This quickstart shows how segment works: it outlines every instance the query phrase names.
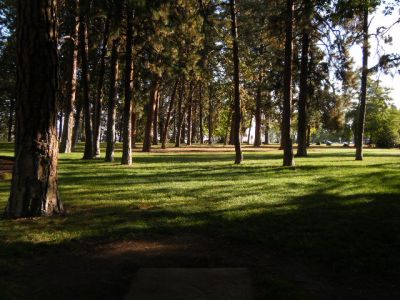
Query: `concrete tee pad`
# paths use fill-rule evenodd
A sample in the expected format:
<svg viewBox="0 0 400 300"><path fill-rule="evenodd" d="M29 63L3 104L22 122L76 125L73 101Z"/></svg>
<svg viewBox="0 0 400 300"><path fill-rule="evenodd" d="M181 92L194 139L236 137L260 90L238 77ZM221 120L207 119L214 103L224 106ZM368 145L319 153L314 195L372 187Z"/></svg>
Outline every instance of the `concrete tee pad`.
<svg viewBox="0 0 400 300"><path fill-rule="evenodd" d="M188 299L193 300L210 300L249 300L253 298L249 271L244 268L143 268L138 270L134 277L128 293L124 299L129 300L184 300Z"/></svg>

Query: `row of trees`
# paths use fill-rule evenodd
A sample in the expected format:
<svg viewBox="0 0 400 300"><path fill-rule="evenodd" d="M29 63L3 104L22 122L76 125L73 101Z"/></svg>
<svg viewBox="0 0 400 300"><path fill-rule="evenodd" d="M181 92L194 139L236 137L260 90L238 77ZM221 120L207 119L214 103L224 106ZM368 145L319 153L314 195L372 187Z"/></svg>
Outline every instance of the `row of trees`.
<svg viewBox="0 0 400 300"><path fill-rule="evenodd" d="M113 162L115 141L120 140L123 144L122 164L132 164L132 149L139 140L143 142L143 151L151 151L151 146L160 143L163 148L172 140L177 148L183 143L212 143L217 136L226 143L234 144L236 153L235 163L241 163L243 157L240 144L244 129L255 118L255 146L261 146L261 129L265 128L267 144L269 129L275 125L281 132L281 146L284 151L284 166L294 166L293 141L295 131L298 143L297 156L306 156L311 129L322 126L337 130L345 125L344 113L357 93L360 97L355 124L357 159L361 159L365 128L369 46L368 17L379 5L379 1L353 0L321 1L313 0L233 1L206 0L144 1L36 0L37 6L32 6L21 0L17 2L2 0L0 17L4 28L1 52L2 63L9 66L9 76L2 94L8 114L8 131L11 138L12 116L16 110L16 157L11 196L7 210L11 216L51 214L63 211L57 192L57 152L73 152L79 139L85 142L83 159L100 157L100 140L107 141L105 160ZM349 55L349 47L356 43L362 43L363 63L360 86ZM292 121L296 114L297 128L293 128ZM12 88L14 77L18 88ZM391 59L391 65L396 64L396 59Z"/></svg>

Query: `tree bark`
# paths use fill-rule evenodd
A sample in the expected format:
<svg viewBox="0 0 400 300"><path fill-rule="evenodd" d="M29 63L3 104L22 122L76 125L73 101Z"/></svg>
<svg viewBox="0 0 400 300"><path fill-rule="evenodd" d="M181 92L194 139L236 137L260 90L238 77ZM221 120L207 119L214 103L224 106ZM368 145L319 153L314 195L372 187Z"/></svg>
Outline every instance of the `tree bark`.
<svg viewBox="0 0 400 300"><path fill-rule="evenodd" d="M177 87L179 83L179 81L180 80L176 79L175 84L173 88L172 94L170 100L168 108L167 117L166 115L165 123L163 128L162 141L162 149L165 149L166 147L166 143L168 134L168 130L170 122L172 110L174 105L176 95Z"/></svg>
<svg viewBox="0 0 400 300"><path fill-rule="evenodd" d="M302 36L302 48L300 72L300 86L298 106L298 140L297 157L307 157L307 130L308 116L307 112L308 92L309 64L309 54L310 34L311 24L312 4L310 0L305 0L305 17L306 21L304 25Z"/></svg>
<svg viewBox="0 0 400 300"><path fill-rule="evenodd" d="M355 141L356 151L356 160L363 160L363 145L365 125L366 111L367 84L368 72L369 41L368 22L368 8L366 7L363 14L363 38L362 61L362 66L361 87L360 102L359 107L357 132Z"/></svg>
<svg viewBox="0 0 400 300"><path fill-rule="evenodd" d="M131 120L132 111L133 89L134 72L133 67L133 10L127 6L126 9L126 22L127 26L126 31L126 43L125 66L125 82L124 86L125 90L125 98L123 116L123 150L122 159L121 163L125 165L131 165L132 163L131 131L132 127Z"/></svg>
<svg viewBox="0 0 400 300"><path fill-rule="evenodd" d="M241 148L240 137L241 111L240 91L239 86L240 82L239 63L238 37L237 30L236 17L236 13L235 0L230 0L231 29L231 35L233 42L233 52L234 74L233 78L234 88L234 106L235 128L234 134L235 154L235 164L239 164L243 161L243 156Z"/></svg>
<svg viewBox="0 0 400 300"><path fill-rule="evenodd" d="M66 89L67 89L67 97L65 107L64 127L63 134L61 139L60 152L63 153L71 153L73 141L74 117L73 108L75 104L76 96L77 77L78 55L78 34L79 26L78 9L79 1L70 1L73 3L76 16L75 17L75 22L71 29L71 39L67 42L69 42L69 71Z"/></svg>
<svg viewBox="0 0 400 300"><path fill-rule="evenodd" d="M154 120L154 116L156 107L156 103L158 98L159 90L159 79L157 75L154 75L154 76L150 93L150 97L149 102L147 106L147 115L144 136L143 148L142 151L145 152L149 152L151 151L151 147L153 136L152 127Z"/></svg>
<svg viewBox="0 0 400 300"><path fill-rule="evenodd" d="M119 47L119 38L113 40L112 46L112 50L110 66L111 71L110 78L110 83L109 98L108 107L107 130L107 143L105 161L110 162L114 161L115 135L116 104L118 97L118 91L119 69L118 57Z"/></svg>
<svg viewBox="0 0 400 300"><path fill-rule="evenodd" d="M110 28L111 20L111 15L110 11L107 15L107 18L105 22L104 29L102 44L100 60L100 64L99 77L96 95L96 98L94 102L93 111L93 153L96 158L100 157L100 139L101 115L104 90L105 64L105 60L107 52L107 47L109 39Z"/></svg>
<svg viewBox="0 0 400 300"><path fill-rule="evenodd" d="M17 87L16 120L15 158L10 197L6 209L6 214L11 217L26 217L58 214L64 212L58 191L57 167L58 163L57 118L58 76L57 31L56 8L56 0L50 0L36 1L34 6L30 1L18 0L17 5Z"/></svg>
<svg viewBox="0 0 400 300"><path fill-rule="evenodd" d="M83 88L83 111L84 115L85 135L85 146L83 159L93 159L93 135L91 117L90 107L89 90L89 80L90 82L88 67L88 43L87 20L87 10L85 7L84 1L80 1L79 14L79 49L81 60L81 73L82 78L81 80Z"/></svg>
<svg viewBox="0 0 400 300"><path fill-rule="evenodd" d="M285 42L285 56L284 79L284 98L283 105L282 128L282 135L284 154L283 162L283 166L294 166L293 147L291 138L290 134L291 126L291 119L292 97L292 77L293 35L293 25L294 5L293 0L287 0L285 30L286 35Z"/></svg>

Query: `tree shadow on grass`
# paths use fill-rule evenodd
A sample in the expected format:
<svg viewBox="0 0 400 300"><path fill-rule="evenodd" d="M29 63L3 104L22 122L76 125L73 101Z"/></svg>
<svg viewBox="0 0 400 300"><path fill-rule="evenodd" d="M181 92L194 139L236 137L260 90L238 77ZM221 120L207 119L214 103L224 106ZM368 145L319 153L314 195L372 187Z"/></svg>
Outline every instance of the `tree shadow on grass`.
<svg viewBox="0 0 400 300"><path fill-rule="evenodd" d="M315 292L309 282L321 280L333 288L333 296L342 295L353 298L394 298L400 295L396 283L399 279L400 221L398 217L400 210L400 186L395 162L368 166L365 173L352 174L353 165L341 165L339 170L316 164L299 166L295 171L269 164L281 156L268 154L248 154L253 162L239 166L230 165L231 154L217 154L210 165L208 155L179 155L137 156L137 167L121 167L118 163L106 164L100 159L88 162L74 159L62 158L60 182L61 194L69 211L68 216L45 219L0 220L0 289L6 298L50 298L56 294L65 299L80 298L121 298L134 271L140 266L194 266L199 267L222 266L242 266L254 268L261 264L263 274L272 274L265 283L262 279L259 288L276 286L276 282L286 282L275 292L283 298L288 290L305 290L307 300ZM124 253L112 251L101 257L97 256L99 245L108 245L116 242L149 240L155 243L166 238L195 234L212 240L200 239L190 247L183 245L175 250L160 248L153 250L144 247L140 253L129 246ZM316 271L306 280L299 275L304 271L291 268L293 260L305 266L315 266ZM317 288L317 295L326 295L326 284ZM0 194L8 192L8 184L0 183ZM294 194L289 191L300 189L303 184L303 192ZM200 246L206 249L200 255L196 251ZM318 173L315 181L308 179ZM370 171L370 167L376 167L378 171ZM300 277L292 278L289 273ZM268 198L275 194L273 201Z"/></svg>
<svg viewBox="0 0 400 300"><path fill-rule="evenodd" d="M334 192L343 185L343 181L330 177L324 181L323 186L317 185L309 189L307 194L287 198L283 203L240 203L227 206L222 205L213 207L212 203L223 204L231 198L267 192L264 188L256 190L257 184L250 186L246 191L226 192L227 185L215 185L211 194L199 188L189 191L197 196L198 209L187 209L187 202L166 205L143 206L142 202L119 203L93 203L74 208L67 216L47 219L15 220L0 220L0 235L6 237L10 230L16 238L14 242L1 239L0 244L2 265L5 271L2 279L12 278L11 287L26 286L21 292L47 297L61 289L66 298L81 297L89 293L95 297L107 295L121 296L131 275L139 266L174 266L191 265L200 267L219 266L235 266L235 262L253 268L262 258L253 257L241 260L240 256L229 259L229 251L214 258L212 250L206 258L187 257L181 260L188 248L178 250L171 261L171 251L159 250L155 256L150 253L142 264L138 252L121 260L120 254L100 258L95 256L98 245L119 241L149 238L153 240L162 237L193 233L211 237L221 243L231 243L236 246L259 250L256 255L270 255L274 258L283 256L292 258L306 265L315 265L320 278L337 288L337 292L355 298L372 298L380 296L387 299L400 296L400 292L396 284L400 278L400 259L398 255L400 247L400 221L398 217L400 210L400 192L361 192L348 195L338 194ZM49 233L43 242L29 242L29 235ZM357 179L359 184L376 184L377 180L365 175ZM49 282L44 289L39 288L43 279L39 274L46 271ZM150 191L142 197L154 198L154 191ZM56 244L47 238L52 235L58 236ZM16 266L3 263L11 257ZM296 288L308 290L301 281ZM397 187L395 179L391 178L390 185ZM182 191L171 191L176 197ZM156 191L156 193L166 193L172 190ZM282 191L291 187L281 186ZM4 294L11 290L5 287ZM278 259L280 264L286 260Z"/></svg>

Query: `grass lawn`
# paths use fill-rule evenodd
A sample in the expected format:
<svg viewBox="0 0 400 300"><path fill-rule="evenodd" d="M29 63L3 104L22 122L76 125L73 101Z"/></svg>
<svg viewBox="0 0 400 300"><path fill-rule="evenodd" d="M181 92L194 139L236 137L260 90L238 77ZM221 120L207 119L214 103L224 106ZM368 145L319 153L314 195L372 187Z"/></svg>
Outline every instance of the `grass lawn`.
<svg viewBox="0 0 400 300"><path fill-rule="evenodd" d="M60 155L59 182L60 194L68 212L66 216L17 220L0 218L0 298L64 298L121 298L136 268L145 266L248 267L252 272L257 297L275 299L341 298L346 295L355 298L376 298L387 299L400 297L400 174L400 150L366 149L364 162L354 161L354 149L335 149L323 147L311 150L308 158L296 159L296 170L282 168L281 151L272 149L256 152L245 152L244 165L233 165L234 152L134 153L134 164L130 167L120 165L120 151L115 163L107 164L101 160L81 161L81 153ZM4 180L0 182L0 208L5 207L9 192L10 181ZM12 155L12 145L2 143L0 147L0 155Z"/></svg>

